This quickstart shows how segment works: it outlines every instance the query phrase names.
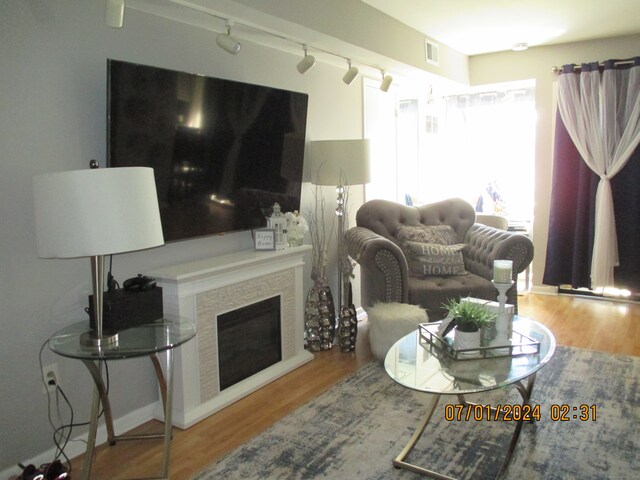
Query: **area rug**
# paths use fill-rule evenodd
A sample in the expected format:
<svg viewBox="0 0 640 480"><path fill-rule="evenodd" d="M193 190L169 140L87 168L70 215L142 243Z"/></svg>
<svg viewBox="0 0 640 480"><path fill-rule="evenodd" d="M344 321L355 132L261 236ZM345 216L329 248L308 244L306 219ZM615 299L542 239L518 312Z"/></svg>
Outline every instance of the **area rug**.
<svg viewBox="0 0 640 480"><path fill-rule="evenodd" d="M370 363L323 394L297 410L196 476L196 480L233 479L407 479L425 478L414 473L393 468L392 460L405 446L423 415L429 395L405 389L389 378L380 364ZM538 374L531 401L540 405L541 421L525 425L505 477L509 479L636 479L640 468L640 402L638 384L640 376L640 358L602 353L559 346L551 360ZM430 424L408 461L460 479L493 479L500 466L515 424L510 422L445 421L445 401L441 401ZM468 400L497 404L516 403L519 397L515 389L509 388L489 394L469 396ZM595 420L573 419L573 407L584 405L595 406ZM569 405L569 422L554 419L560 410L552 405ZM455 397L441 397L455 403Z"/></svg>

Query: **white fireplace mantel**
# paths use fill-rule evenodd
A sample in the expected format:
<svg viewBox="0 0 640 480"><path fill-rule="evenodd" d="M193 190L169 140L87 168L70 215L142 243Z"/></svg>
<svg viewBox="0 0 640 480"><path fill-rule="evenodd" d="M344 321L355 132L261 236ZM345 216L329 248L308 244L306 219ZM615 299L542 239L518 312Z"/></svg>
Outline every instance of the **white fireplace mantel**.
<svg viewBox="0 0 640 480"><path fill-rule="evenodd" d="M203 260L158 269L145 273L155 278L163 289L163 306L165 315L190 319L196 323L198 330L196 340L183 345L175 352L173 411L173 423L180 428L188 427L313 359L313 355L304 349L304 305L303 276L304 256L310 252L310 245L273 251L244 251ZM220 392L218 365L216 316L221 314L274 296L281 296L281 328L282 360L277 363Z"/></svg>

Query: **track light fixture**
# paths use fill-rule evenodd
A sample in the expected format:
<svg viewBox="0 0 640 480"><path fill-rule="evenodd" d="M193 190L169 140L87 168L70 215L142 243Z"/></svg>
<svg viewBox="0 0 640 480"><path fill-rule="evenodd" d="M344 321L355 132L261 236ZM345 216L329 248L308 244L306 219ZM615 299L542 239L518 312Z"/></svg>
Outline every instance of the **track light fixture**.
<svg viewBox="0 0 640 480"><path fill-rule="evenodd" d="M359 72L358 68L356 66L352 66L351 61L352 60L347 60L349 68L343 77L342 80L345 84L350 85L357 76Z"/></svg>
<svg viewBox="0 0 640 480"><path fill-rule="evenodd" d="M207 9L195 6L181 0L169 0L172 2L215 18L228 24L226 33L219 33L216 37L216 42L218 46L233 55L238 54L242 48L240 42L231 36L232 21L228 18L212 12ZM266 30L258 26L252 25L238 21L232 22L246 29L250 29L302 46L304 53L304 57L296 66L299 73L304 74L315 65L316 58L308 53L307 45L285 35ZM120 29L123 25L125 5L125 0L105 0L105 22L107 26ZM352 65L351 59L347 58L339 53L317 47L312 48L322 53L347 60L348 68L341 80L349 86L359 75L359 68ZM365 63L357 62L363 66L374 69L380 69L382 76L380 88L383 92L387 92L393 81L393 77L387 74L377 66Z"/></svg>
<svg viewBox="0 0 640 480"><path fill-rule="evenodd" d="M384 92L388 91L393 81L393 77L390 75L386 75L384 71L385 70L381 70L382 80L380 86L380 90Z"/></svg>
<svg viewBox="0 0 640 480"><path fill-rule="evenodd" d="M105 22L107 26L114 28L120 28L123 26L124 12L124 0L106 0L105 5Z"/></svg>
<svg viewBox="0 0 640 480"><path fill-rule="evenodd" d="M304 58L298 63L296 68L300 74L306 73L315 63L315 57L307 54L307 46L303 45L304 54Z"/></svg>
<svg viewBox="0 0 640 480"><path fill-rule="evenodd" d="M216 41L217 45L229 53L234 55L240 52L241 44L234 38L230 35L231 31L231 25L227 25L227 33L221 33L216 36Z"/></svg>

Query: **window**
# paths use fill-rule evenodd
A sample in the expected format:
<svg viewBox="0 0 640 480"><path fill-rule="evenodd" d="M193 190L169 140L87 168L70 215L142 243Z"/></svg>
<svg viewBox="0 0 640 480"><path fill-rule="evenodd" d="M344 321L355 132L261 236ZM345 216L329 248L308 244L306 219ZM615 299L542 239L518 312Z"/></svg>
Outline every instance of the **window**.
<svg viewBox="0 0 640 480"><path fill-rule="evenodd" d="M535 105L535 86L532 81L488 87L468 93L442 98L425 89L425 98L421 98L416 88L391 90L388 94L380 93L377 84L365 85L365 135L372 140L372 183L367 186L366 199L383 198L403 203L428 203L454 197L464 198L480 212L504 214L512 223L528 227L533 218L535 139L536 116Z"/></svg>
<svg viewBox="0 0 640 480"><path fill-rule="evenodd" d="M438 166L439 177L447 180L441 184L439 195L443 197L459 196L468 200L479 212L504 214L512 221L531 222L533 215L535 137L536 114L535 107L535 88L531 84L515 88L501 88L445 98L438 140L441 161Z"/></svg>

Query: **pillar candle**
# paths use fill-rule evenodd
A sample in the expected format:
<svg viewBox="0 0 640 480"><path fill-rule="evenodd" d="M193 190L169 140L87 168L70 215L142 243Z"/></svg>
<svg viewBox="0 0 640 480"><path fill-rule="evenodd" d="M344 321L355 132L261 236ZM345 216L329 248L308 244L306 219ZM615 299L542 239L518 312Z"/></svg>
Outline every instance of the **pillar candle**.
<svg viewBox="0 0 640 480"><path fill-rule="evenodd" d="M511 283L512 279L512 260L494 260L493 280L494 282L504 284Z"/></svg>

